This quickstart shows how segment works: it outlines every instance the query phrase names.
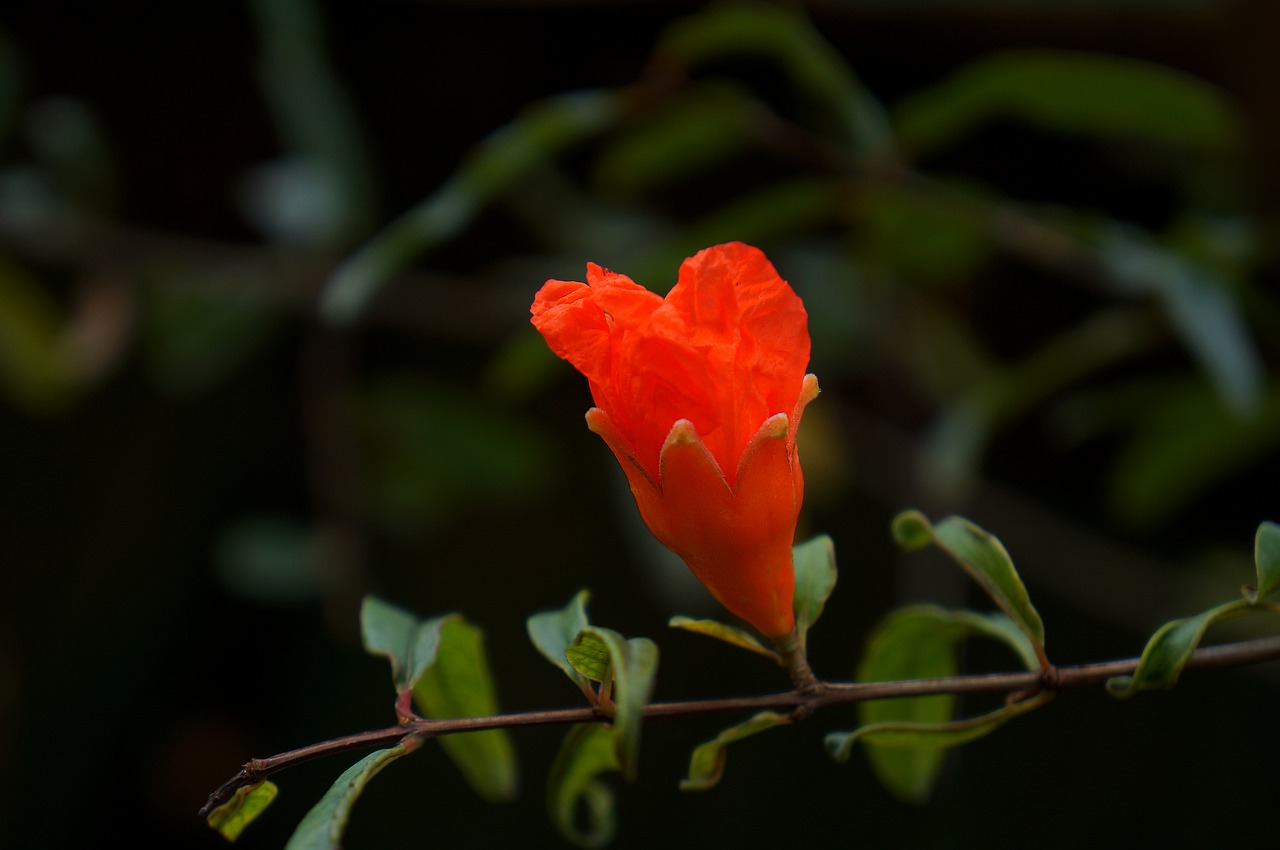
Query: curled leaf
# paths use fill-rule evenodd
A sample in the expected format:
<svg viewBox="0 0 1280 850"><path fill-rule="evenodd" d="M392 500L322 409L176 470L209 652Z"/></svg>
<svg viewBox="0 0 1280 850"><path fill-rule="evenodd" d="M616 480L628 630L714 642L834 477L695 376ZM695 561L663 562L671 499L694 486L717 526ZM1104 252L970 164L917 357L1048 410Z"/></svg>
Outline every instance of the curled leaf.
<svg viewBox="0 0 1280 850"><path fill-rule="evenodd" d="M1129 676L1118 676L1108 680L1106 688L1114 697L1126 698L1145 690L1167 689L1173 687L1186 663L1199 645L1207 629L1213 624L1248 612L1251 606L1248 600L1241 599L1218 606L1191 617L1169 621L1154 633L1148 642L1133 674Z"/></svg>
<svg viewBox="0 0 1280 850"><path fill-rule="evenodd" d="M575 726L569 732L552 766L548 781L548 812L553 824L564 838L579 847L594 848L606 846L612 839L615 831L614 792L598 778L601 774L619 769L613 730L605 726L584 724ZM587 823L580 825L578 810L581 806Z"/></svg>
<svg viewBox="0 0 1280 850"><path fill-rule="evenodd" d="M727 756L726 749L728 745L772 728L791 723L789 716L771 711L761 712L744 722L724 730L714 739L697 746L691 756L688 777L680 782L680 789L686 791L698 791L711 789L720 781Z"/></svg>

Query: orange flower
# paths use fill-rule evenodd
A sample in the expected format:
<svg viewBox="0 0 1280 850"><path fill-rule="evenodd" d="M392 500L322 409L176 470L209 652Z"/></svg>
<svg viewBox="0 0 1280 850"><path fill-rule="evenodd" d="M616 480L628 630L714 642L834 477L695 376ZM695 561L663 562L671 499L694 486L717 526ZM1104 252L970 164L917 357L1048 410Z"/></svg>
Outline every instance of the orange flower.
<svg viewBox="0 0 1280 850"><path fill-rule="evenodd" d="M782 637L792 632L794 577L791 548L804 487L795 441L802 410L818 393L816 377L805 374L811 347L803 304L759 249L734 242L705 249L681 264L678 281L665 299L619 274L588 263L587 283L547 280L532 304L532 320L554 352L586 375L596 406L586 414L589 427L606 441L624 470L642 516L654 536L686 561L696 576L725 607L768 637Z"/></svg>

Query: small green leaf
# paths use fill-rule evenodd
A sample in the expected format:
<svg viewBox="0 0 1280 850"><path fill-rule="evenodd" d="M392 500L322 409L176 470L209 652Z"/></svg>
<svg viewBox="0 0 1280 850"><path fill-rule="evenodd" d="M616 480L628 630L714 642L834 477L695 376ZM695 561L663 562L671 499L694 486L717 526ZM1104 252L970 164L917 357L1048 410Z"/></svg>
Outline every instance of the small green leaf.
<svg viewBox="0 0 1280 850"><path fill-rule="evenodd" d="M918 511L908 511L896 516L892 525L894 537L907 551L917 549L931 541L956 561L987 593L1031 641L1042 664L1048 664L1044 651L1044 626L1006 550L997 538L966 519L956 516L947 517L934 526Z"/></svg>
<svg viewBox="0 0 1280 850"><path fill-rule="evenodd" d="M1107 681L1107 689L1114 697L1126 698L1145 690L1168 689L1173 687L1185 665L1199 644L1210 625L1249 612L1250 601L1241 599L1215 607L1192 617L1169 621L1154 633L1145 647L1137 667L1131 676L1117 676Z"/></svg>
<svg viewBox="0 0 1280 850"><path fill-rule="evenodd" d="M217 831L229 842L235 842L242 831L266 809L275 798L278 790L276 785L269 781L259 783L239 788L231 799L208 814L207 819L208 825Z"/></svg>
<svg viewBox="0 0 1280 850"><path fill-rule="evenodd" d="M435 663L439 647L440 633L445 622L458 616L454 613L423 621L406 612L375 597L369 596L363 600L361 611L361 631L364 648L371 654L386 656L390 660L397 693L402 694L412 689L424 671Z"/></svg>
<svg viewBox="0 0 1280 850"><path fill-rule="evenodd" d="M567 660L574 670L591 681L607 684L612 682L612 672L610 650L604 640L591 633L583 631L575 643L566 649L565 654Z"/></svg>
<svg viewBox="0 0 1280 850"><path fill-rule="evenodd" d="M628 781L635 778L643 710L652 693L658 662L658 649L652 641L646 638L625 639L614 630L588 625L579 635L574 645L567 652L583 648L582 663L594 672L602 673L607 677L602 679L602 693L611 675L614 717L612 722L619 766ZM601 648L607 652L606 666L602 671L599 656Z"/></svg>
<svg viewBox="0 0 1280 850"><path fill-rule="evenodd" d="M1265 598L1280 590L1280 525L1273 522L1263 522L1258 527L1255 540L1255 559L1257 571L1257 586L1249 601L1254 602Z"/></svg>
<svg viewBox="0 0 1280 850"><path fill-rule="evenodd" d="M552 822L563 837L579 847L594 848L606 846L612 839L615 831L614 795L611 789L597 778L600 774L620 769L613 729L601 725L583 724L573 727L568 734L552 766L548 780L548 811ZM586 825L580 828L577 814L580 802L585 809Z"/></svg>
<svg viewBox="0 0 1280 850"><path fill-rule="evenodd" d="M498 713L497 695L484 649L482 630L460 619L450 619L442 625L436 662L423 672L414 689L414 700L425 716L437 719L494 715ZM440 736L441 746L462 772L473 790L488 802L505 802L514 799L518 792L518 780L514 750L508 733L503 728Z"/></svg>
<svg viewBox="0 0 1280 850"><path fill-rule="evenodd" d="M284 850L341 850L343 834L347 825L352 807L370 780L389 763L413 751L415 747L402 743L393 747L373 752L350 767L339 777L324 796L308 813L299 824Z"/></svg>
<svg viewBox="0 0 1280 850"><path fill-rule="evenodd" d="M726 747L730 744L777 726L789 724L792 720L786 715L766 710L757 714L745 722L724 730L714 739L697 746L691 756L688 777L680 782L680 789L686 791L698 791L710 789L720 782L726 759Z"/></svg>
<svg viewBox="0 0 1280 850"><path fill-rule="evenodd" d="M796 629L803 647L809 628L820 618L827 600L834 588L837 580L837 572L833 541L827 535L820 535L793 547L793 556L795 575L795 586L793 605L796 621Z"/></svg>
<svg viewBox="0 0 1280 850"><path fill-rule="evenodd" d="M708 619L697 620L683 616L675 616L670 619L668 626L708 636L762 655L782 665L782 659L777 653L765 646L753 635L741 629Z"/></svg>
<svg viewBox="0 0 1280 850"><path fill-rule="evenodd" d="M590 595L588 591L582 590L562 609L537 613L527 619L527 631L531 641L542 655L562 670L573 681L581 687L585 686L585 679L566 659L566 650L573 644L579 633L589 625L585 607Z"/></svg>

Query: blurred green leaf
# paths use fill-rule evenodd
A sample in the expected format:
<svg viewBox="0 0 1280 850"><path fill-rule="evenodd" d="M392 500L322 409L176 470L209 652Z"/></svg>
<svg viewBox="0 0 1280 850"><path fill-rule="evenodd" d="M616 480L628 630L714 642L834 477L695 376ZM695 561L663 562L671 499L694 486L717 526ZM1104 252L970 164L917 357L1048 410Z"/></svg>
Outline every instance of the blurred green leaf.
<svg viewBox="0 0 1280 850"><path fill-rule="evenodd" d="M585 91L565 95L530 106L515 120L486 139L442 187L386 227L349 258L330 279L321 297L321 316L338 325L352 321L386 281L421 256L463 230L486 204L521 177L531 166L551 158L612 125L622 113L619 94L608 91Z"/></svg>
<svg viewBox="0 0 1280 850"><path fill-rule="evenodd" d="M117 192L117 168L102 127L87 104L79 100L66 97L48 97L37 101L28 108L24 123L28 139L43 172L56 187L59 196L67 200L81 213L106 214L115 203Z"/></svg>
<svg viewBox="0 0 1280 850"><path fill-rule="evenodd" d="M595 626L586 626L567 651L570 661L580 673L601 682L603 694L610 694L613 702L612 725L617 752L617 762L625 777L630 781L636 775L643 710L652 695L658 664L658 649L652 641L646 638L625 639L615 631Z"/></svg>
<svg viewBox="0 0 1280 850"><path fill-rule="evenodd" d="M908 281L944 284L963 284L992 251L988 223L969 206L950 203L933 193L923 193L911 186L895 185L872 185L858 191L856 198L860 254L866 262L876 263Z"/></svg>
<svg viewBox="0 0 1280 850"><path fill-rule="evenodd" d="M142 333L143 353L150 378L164 391L175 395L192 396L206 391L257 355L279 327L279 317L273 313L264 298L251 291L251 287L268 284L250 278L247 283L242 270L235 271L239 278L232 280L225 269L193 269L169 273L148 287L145 294Z"/></svg>
<svg viewBox="0 0 1280 850"><path fill-rule="evenodd" d="M238 788L232 798L209 813L206 820L209 826L219 832L228 842L235 842L243 830L259 816L271 803L276 797L279 788L270 780Z"/></svg>
<svg viewBox="0 0 1280 850"><path fill-rule="evenodd" d="M944 551L970 575L1029 639L1042 663L1048 664L1044 654L1044 626L1006 550L997 538L966 519L955 516L948 517L934 525L918 511L906 511L894 518L892 528L894 537L903 548L911 551L933 543Z"/></svg>
<svg viewBox="0 0 1280 850"><path fill-rule="evenodd" d="M401 744L373 752L346 770L335 782L324 796L302 820L286 845L285 850L341 850L343 834L346 828L352 807L371 779L389 763L413 751L408 745Z"/></svg>
<svg viewBox="0 0 1280 850"><path fill-rule="evenodd" d="M795 590L793 598L793 606L796 622L795 628L801 643L801 648L805 646L808 630L820 618L827 600L834 589L837 579L837 572L833 541L827 535L820 535L793 547L793 558L795 577Z"/></svg>
<svg viewBox="0 0 1280 850"><path fill-rule="evenodd" d="M1125 296L1137 295L1154 298L1166 314L1171 325L1214 384L1226 405L1234 414L1243 416L1256 410L1264 390L1265 370L1233 288L1209 268L1194 263L1157 245L1134 229L1111 225L1097 232L1098 250L1111 278Z"/></svg>
<svg viewBox="0 0 1280 850"><path fill-rule="evenodd" d="M688 65L699 65L727 57L747 57L768 59L776 63L813 113L813 122L858 154L883 153L892 143L891 129L882 105L868 93L840 54L800 15L790 9L763 3L718 4L676 23L661 39L655 52L662 59Z"/></svg>
<svg viewBox="0 0 1280 850"><path fill-rule="evenodd" d="M33 413L48 413L63 409L75 395L76 388L70 360L61 342L62 321L57 306L36 281L16 267L0 261L0 391L16 406Z"/></svg>
<svg viewBox="0 0 1280 850"><path fill-rule="evenodd" d="M609 844L615 833L614 795L611 789L597 778L600 774L619 769L613 728L594 724L581 724L573 727L568 734L551 768L548 780L548 811L553 824L564 838L579 847L598 848ZM586 824L579 826L578 811L580 804L584 810Z"/></svg>
<svg viewBox="0 0 1280 850"><path fill-rule="evenodd" d="M532 492L550 473L554 451L540 432L510 410L491 403L464 388L416 379L392 377L382 379L360 390L356 398L356 412L366 456L366 483L372 519L394 533L418 536L454 518L455 513L475 505L491 506L504 501L515 501Z"/></svg>
<svg viewBox="0 0 1280 850"><path fill-rule="evenodd" d="M764 646L754 635L741 629L708 619L693 619L682 615L670 618L668 626L708 636L762 655L773 660L782 665L782 659L776 652Z"/></svg>
<svg viewBox="0 0 1280 850"><path fill-rule="evenodd" d="M622 127L618 140L606 147L596 162L596 178L604 191L632 197L656 190L704 171L712 165L743 150L749 141L747 124L750 106L742 94L726 86L707 86L670 98L640 122Z"/></svg>
<svg viewBox="0 0 1280 850"><path fill-rule="evenodd" d="M907 98L893 110L894 125L904 146L918 154L931 152L952 144L984 122L997 117L1014 117L1044 129L1106 139L1131 139L1210 150L1223 155L1238 151L1243 134L1239 115L1222 92L1202 80L1167 67L1122 57L1055 51L1022 50L1003 53L973 62L937 86Z"/></svg>
<svg viewBox="0 0 1280 850"><path fill-rule="evenodd" d="M386 656L390 661L397 693L402 694L413 689L424 672L436 662L440 646L441 632L447 621L458 618L457 614L444 615L423 621L401 609L372 596L366 596L362 603L360 615L363 647L371 654Z"/></svg>
<svg viewBox="0 0 1280 850"><path fill-rule="evenodd" d="M684 791L697 791L708 790L718 784L722 776L727 755L726 749L729 744L745 739L777 726L789 724L792 720L786 715L766 710L757 714L748 720L723 731L714 739L697 746L692 754L687 778L681 781L680 789Z"/></svg>
<svg viewBox="0 0 1280 850"><path fill-rule="evenodd" d="M1175 383L1148 394L1147 403L1136 413L1136 425L1110 468L1107 497L1111 509L1126 522L1135 527L1149 527L1166 520L1223 479L1273 452L1280 444L1280 388L1270 387L1253 413L1244 417L1231 413L1211 386L1202 379Z"/></svg>
<svg viewBox="0 0 1280 850"><path fill-rule="evenodd" d="M488 716L498 714L497 695L484 648L482 630L460 619L448 619L441 625L436 662L426 668L414 687L414 701L425 716L436 719ZM493 803L511 801L518 793L518 777L514 749L506 729L490 729L442 736L438 739L445 751L463 773L472 789L487 801Z"/></svg>
<svg viewBox="0 0 1280 850"><path fill-rule="evenodd" d="M301 602L316 599L324 589L327 567L336 556L316 530L300 523L277 518L253 517L236 521L221 532L215 544L213 558L215 573L222 582L247 598L275 603Z"/></svg>
<svg viewBox="0 0 1280 850"><path fill-rule="evenodd" d="M578 636L589 624L585 607L590 595L588 591L582 590L562 609L540 612L529 617L526 623L527 631L531 641L541 654L559 668L579 687L586 687L585 677L570 664L565 653Z"/></svg>
<svg viewBox="0 0 1280 850"><path fill-rule="evenodd" d="M929 696L875 700L858 705L863 726L854 732L833 733L826 738L827 747L837 761L847 761L856 742L863 741L876 776L894 795L909 802L922 803L928 798L942 764L943 749L978 739L1029 708L1021 703L972 719L953 720L957 697L949 693ZM1003 614L982 614L966 611L952 612L933 606L920 605L900 609L887 616L871 634L855 677L861 682L896 681L945 677L958 673L958 644L975 635L995 639L1012 649L1027 669L1036 669L1039 663L1035 649L1024 633Z"/></svg>
<svg viewBox="0 0 1280 850"><path fill-rule="evenodd" d="M1185 665L1199 644L1209 626L1226 619L1246 613L1250 610L1250 602L1242 599L1223 604L1189 618L1169 621L1153 634L1145 647L1133 676L1117 676L1107 681L1107 689L1114 697L1127 698L1143 690L1172 689Z"/></svg>
<svg viewBox="0 0 1280 850"><path fill-rule="evenodd" d="M984 451L995 433L1032 409L1069 387L1120 362L1150 350L1157 337L1148 316L1136 311L1118 308L1099 311L1052 337L1014 364L989 367L983 375L970 379L970 387L958 398L949 400L927 438L922 458L933 484L941 493L961 493L975 479Z"/></svg>
<svg viewBox="0 0 1280 850"><path fill-rule="evenodd" d="M1264 599L1280 590L1280 525L1273 522L1263 522L1258 527L1255 539L1255 560L1257 572L1257 583L1250 599L1251 602Z"/></svg>
<svg viewBox="0 0 1280 850"><path fill-rule="evenodd" d="M325 54L323 15L316 0L256 0L249 4L259 38L259 79L277 129L289 155L253 176L250 193L259 199L251 206L257 225L278 239L317 248L344 248L370 231L376 213L373 170L358 116Z"/></svg>

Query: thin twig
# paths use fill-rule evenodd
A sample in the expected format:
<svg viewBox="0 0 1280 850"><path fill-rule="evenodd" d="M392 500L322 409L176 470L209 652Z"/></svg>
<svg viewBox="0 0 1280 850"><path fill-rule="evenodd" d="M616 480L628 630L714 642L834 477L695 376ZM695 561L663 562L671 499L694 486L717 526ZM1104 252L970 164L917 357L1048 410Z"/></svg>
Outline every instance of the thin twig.
<svg viewBox="0 0 1280 850"><path fill-rule="evenodd" d="M944 694L1011 693L1066 689L1103 683L1112 677L1134 673L1140 659L1126 659L1022 672L967 675L916 680L863 683L821 683L817 689L756 696L650 704L643 711L648 719L773 709L790 711L796 716L804 716L824 707L874 700ZM199 814L203 817L232 797L239 788L251 785L287 768L326 755L395 744L407 738L425 739L449 734L486 729L601 722L609 719L590 707L570 709L544 710L481 717L446 719L420 719L392 727L335 738L262 759L250 759L238 773L213 792ZM1205 669L1245 665L1280 659L1280 636L1196 649L1185 669Z"/></svg>

